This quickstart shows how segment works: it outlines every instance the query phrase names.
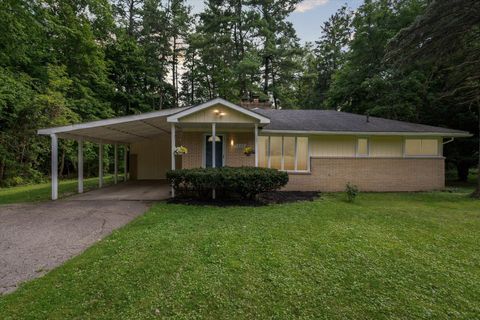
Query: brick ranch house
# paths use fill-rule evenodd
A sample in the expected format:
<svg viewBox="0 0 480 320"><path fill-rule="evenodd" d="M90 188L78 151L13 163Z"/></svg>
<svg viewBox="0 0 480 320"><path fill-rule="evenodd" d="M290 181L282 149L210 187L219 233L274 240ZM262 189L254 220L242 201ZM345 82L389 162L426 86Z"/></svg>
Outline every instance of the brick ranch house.
<svg viewBox="0 0 480 320"><path fill-rule="evenodd" d="M342 191L348 182L355 184L363 191L424 191L444 188L444 176L445 164L442 146L457 137L471 136L468 132L329 110L274 110L257 101L237 105L223 99L218 98L196 106L163 110L135 115L39 130L38 134L51 136L52 145L52 199L56 199L58 194L58 138L78 140L79 192L83 192L83 140L99 143L99 173L101 186L103 175L103 144L113 144L115 152L115 180L118 172L118 146L122 145L128 152L128 175L130 180L162 180L169 169L202 167L239 166L254 166L274 168L287 171L290 179L286 190ZM174 151L177 146L185 146L188 150L187 154L176 156ZM249 156L244 154L245 147L250 147L256 152ZM123 160L127 164L127 151Z"/></svg>

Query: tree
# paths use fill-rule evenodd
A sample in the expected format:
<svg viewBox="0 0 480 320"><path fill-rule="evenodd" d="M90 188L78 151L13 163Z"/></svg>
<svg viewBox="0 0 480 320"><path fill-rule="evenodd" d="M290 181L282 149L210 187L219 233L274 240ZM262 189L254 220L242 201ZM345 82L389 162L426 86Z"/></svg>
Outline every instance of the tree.
<svg viewBox="0 0 480 320"><path fill-rule="evenodd" d="M389 69L383 62L387 43L396 33L413 22L416 16L424 11L424 0L402 0L398 1L380 0L365 0L364 4L358 8L352 21L353 32L354 36L350 43L349 53L344 57L346 61L338 71L333 76L333 80L326 96L325 107L333 109L338 109L363 114L368 113L386 117L407 120L416 120L415 110L410 107L414 103L407 103L403 97L408 97L412 96L409 86L395 84L396 80L403 81L403 77L398 77L394 70ZM396 99L390 94L399 88L406 89L399 92Z"/></svg>
<svg viewBox="0 0 480 320"><path fill-rule="evenodd" d="M167 14L168 38L170 39L171 47L171 67L173 94L173 107L179 107L179 74L178 70L179 62L179 57L183 56L185 43L190 26L190 7L186 5L186 0L171 0L169 8L167 10Z"/></svg>
<svg viewBox="0 0 480 320"><path fill-rule="evenodd" d="M295 31L291 23L286 21L287 16L294 10L296 5L301 1L297 0L271 0L265 1L251 0L250 4L255 12L254 19L254 24L258 31L258 35L262 45L259 53L262 59L263 77L263 94L267 97L271 92L273 99L275 108L279 107L279 99L284 99L287 103L286 107L291 107L285 99L289 97L288 93L283 94L286 88L281 82L280 77L284 76L285 81L291 80L291 76L295 68L295 56L301 53Z"/></svg>
<svg viewBox="0 0 480 320"><path fill-rule="evenodd" d="M419 17L409 26L396 35L390 44L387 59L401 68L405 68L412 61L424 61L434 64L445 76L446 80L440 96L441 100L452 101L458 105L477 109L477 128L480 132L480 75L478 65L480 61L480 2L473 0L459 0L443 1L433 0L429 4L424 14ZM477 187L473 195L480 198L480 159L478 160L479 173ZM480 143L478 153L480 155Z"/></svg>
<svg viewBox="0 0 480 320"><path fill-rule="evenodd" d="M343 6L333 15L327 20L321 28L322 34L319 41L316 41L315 53L318 60L317 64L318 76L318 81L316 90L318 90L319 99L317 107L320 107L324 102L326 93L330 86L333 74L342 67L345 61L346 51L349 45L352 34L351 26L352 12L348 10L346 6Z"/></svg>

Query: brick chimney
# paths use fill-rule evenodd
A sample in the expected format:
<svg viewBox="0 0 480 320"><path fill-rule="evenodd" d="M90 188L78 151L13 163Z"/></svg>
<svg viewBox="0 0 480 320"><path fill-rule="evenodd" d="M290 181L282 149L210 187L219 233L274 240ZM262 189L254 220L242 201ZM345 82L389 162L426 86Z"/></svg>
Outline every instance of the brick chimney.
<svg viewBox="0 0 480 320"><path fill-rule="evenodd" d="M247 96L242 97L242 99L240 103L240 107L241 106L248 109L253 109L257 108L262 109L272 109L272 105L270 101L260 99L258 95L253 95L251 98Z"/></svg>

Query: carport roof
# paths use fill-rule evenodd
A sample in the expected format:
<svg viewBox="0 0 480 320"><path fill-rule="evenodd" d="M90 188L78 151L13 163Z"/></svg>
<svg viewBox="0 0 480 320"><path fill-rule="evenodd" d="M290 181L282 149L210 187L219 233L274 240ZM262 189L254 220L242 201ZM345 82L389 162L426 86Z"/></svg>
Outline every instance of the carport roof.
<svg viewBox="0 0 480 320"><path fill-rule="evenodd" d="M202 110L208 107L220 104L248 115L258 120L260 123L265 124L270 122L269 118L220 98L217 98L196 106L168 109L146 113L89 122L58 127L48 128L38 130L38 134L43 135L47 135L56 134L59 138L74 139L83 139L95 142L114 143L131 143L139 140L152 138L161 134L170 134L171 127L171 123L178 122L178 119L188 114Z"/></svg>
<svg viewBox="0 0 480 320"><path fill-rule="evenodd" d="M147 139L160 134L170 134L170 125L166 120L167 116L174 114L189 108L174 108L140 114L120 117L58 127L48 128L38 130L38 134L45 135L57 134L59 137L73 139L83 138L95 142L118 143L129 143L143 139Z"/></svg>

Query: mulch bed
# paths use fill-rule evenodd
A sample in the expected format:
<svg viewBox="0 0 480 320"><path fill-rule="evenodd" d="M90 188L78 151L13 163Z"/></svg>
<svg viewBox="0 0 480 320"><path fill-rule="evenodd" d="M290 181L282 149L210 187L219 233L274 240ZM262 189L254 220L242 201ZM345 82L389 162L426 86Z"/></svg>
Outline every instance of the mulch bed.
<svg viewBox="0 0 480 320"><path fill-rule="evenodd" d="M289 203L301 201L312 201L320 197L320 192L304 191L276 191L274 192L269 192L260 194L257 200L250 200L238 198L218 198L214 200L209 197L203 199L191 197L176 197L167 201L169 203L175 204L198 205L207 205L223 207L228 206L263 206L271 204L276 204Z"/></svg>

